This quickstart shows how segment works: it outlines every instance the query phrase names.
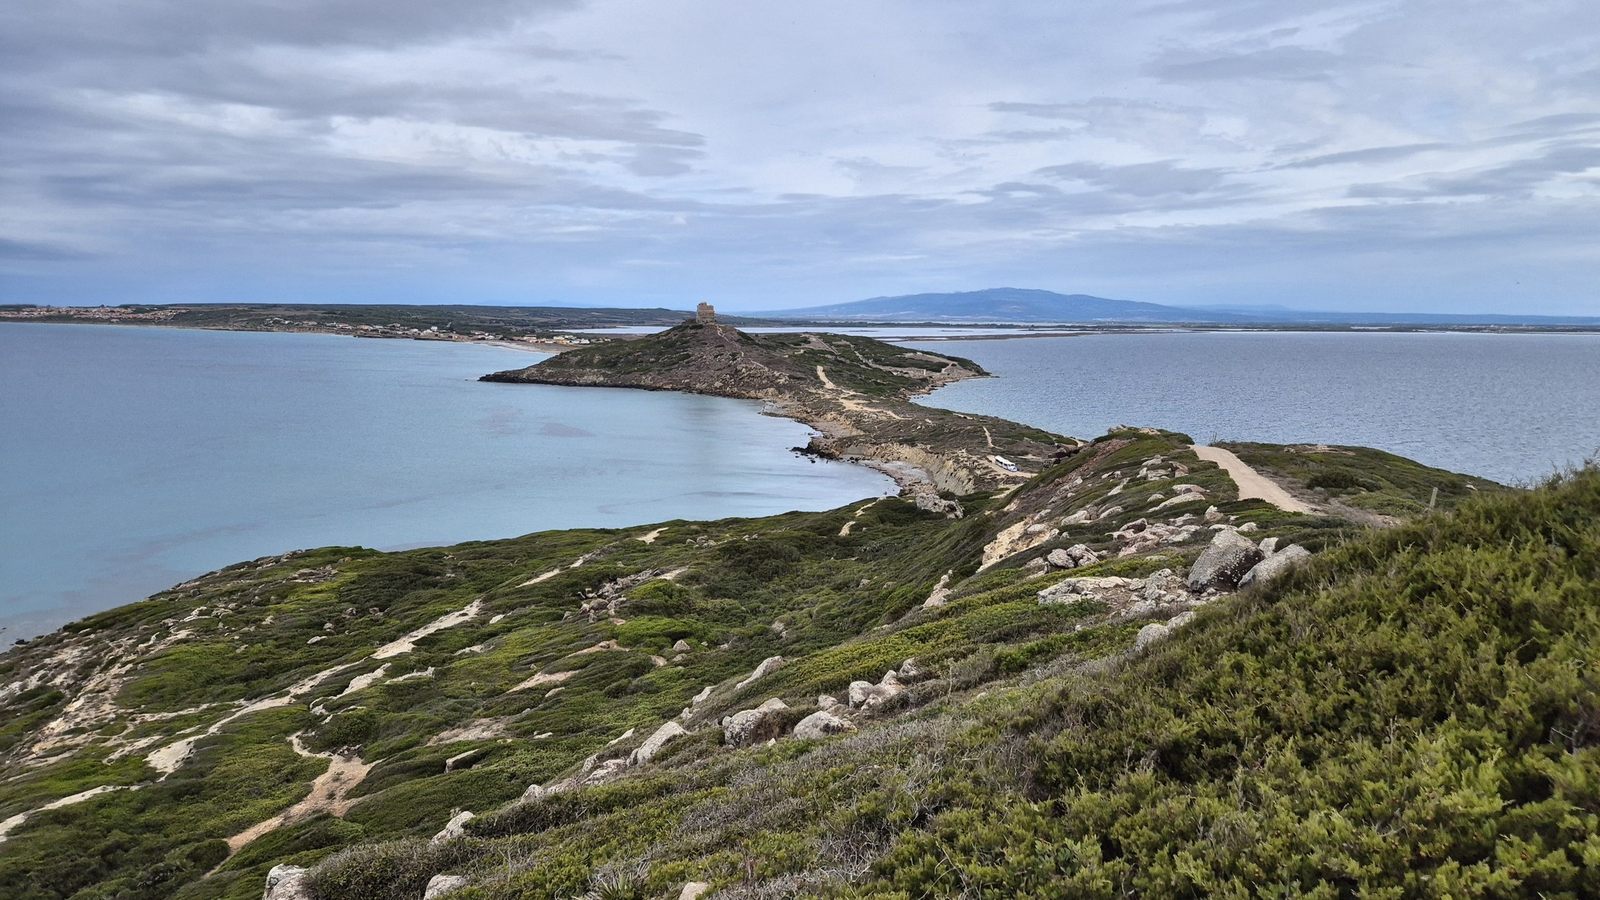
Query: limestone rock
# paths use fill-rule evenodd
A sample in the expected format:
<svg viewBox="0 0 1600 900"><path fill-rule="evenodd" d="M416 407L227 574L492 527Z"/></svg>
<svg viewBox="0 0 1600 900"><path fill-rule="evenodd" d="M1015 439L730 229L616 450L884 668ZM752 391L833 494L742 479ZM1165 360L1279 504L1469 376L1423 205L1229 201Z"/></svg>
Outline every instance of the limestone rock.
<svg viewBox="0 0 1600 900"><path fill-rule="evenodd" d="M468 880L465 876L455 875L436 875L429 880L425 889L423 900L436 900L462 888L468 884Z"/></svg>
<svg viewBox="0 0 1600 900"><path fill-rule="evenodd" d="M1265 584L1286 574L1294 567L1313 555L1301 545L1293 544L1259 562L1246 573L1240 582L1240 586L1255 584Z"/></svg>
<svg viewBox="0 0 1600 900"><path fill-rule="evenodd" d="M1211 542L1192 567L1187 580L1188 587L1192 592L1201 593L1207 590L1230 590L1236 587L1247 572L1262 559L1262 553L1255 543L1231 530L1221 530L1216 533Z"/></svg>
<svg viewBox="0 0 1600 900"><path fill-rule="evenodd" d="M709 892L712 886L705 882L686 882L682 888L677 900L697 900Z"/></svg>
<svg viewBox="0 0 1600 900"><path fill-rule="evenodd" d="M430 840L430 844L436 846L450 842L465 835L464 824L474 818L475 814L469 811L462 811L455 814L447 823L445 827Z"/></svg>
<svg viewBox="0 0 1600 900"><path fill-rule="evenodd" d="M820 710L803 719L794 727L793 736L799 739L818 739L856 729L855 724L827 710Z"/></svg>
<svg viewBox="0 0 1600 900"><path fill-rule="evenodd" d="M642 743L629 757L629 764L637 766L650 763L665 745L676 738L688 735L687 731L675 722L669 722L663 724Z"/></svg>
<svg viewBox="0 0 1600 900"><path fill-rule="evenodd" d="M311 900L309 886L306 882L307 869L299 866L280 864L271 869L266 878L263 900Z"/></svg>
<svg viewBox="0 0 1600 900"><path fill-rule="evenodd" d="M744 710L725 718L722 723L725 743L737 747L748 746L777 736L781 730L781 717L789 708L781 699L772 698L753 709Z"/></svg>

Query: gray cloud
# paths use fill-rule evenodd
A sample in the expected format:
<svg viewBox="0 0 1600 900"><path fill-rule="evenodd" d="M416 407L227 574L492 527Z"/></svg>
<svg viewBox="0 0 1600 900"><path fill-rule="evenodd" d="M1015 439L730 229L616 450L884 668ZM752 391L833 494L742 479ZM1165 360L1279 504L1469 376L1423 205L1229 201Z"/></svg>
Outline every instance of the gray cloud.
<svg viewBox="0 0 1600 900"><path fill-rule="evenodd" d="M0 302L248 299L556 301L677 303L712 295L751 309L923 289L1018 283L1176 302L1283 302L1371 307L1424 280L1439 307L1494 303L1495 270L1516 271L1531 285L1546 265L1547 308L1592 312L1600 270L1588 238L1600 199L1594 176L1600 120L1593 61L1600 53L1575 0L1540 0L1512 8L1391 0L1191 0L1069 7L1031 0L978 15L960 4L824 3L801 14L723 0L666 8L640 0L258 1L200 5L169 0L66 0L0 10Z"/></svg>

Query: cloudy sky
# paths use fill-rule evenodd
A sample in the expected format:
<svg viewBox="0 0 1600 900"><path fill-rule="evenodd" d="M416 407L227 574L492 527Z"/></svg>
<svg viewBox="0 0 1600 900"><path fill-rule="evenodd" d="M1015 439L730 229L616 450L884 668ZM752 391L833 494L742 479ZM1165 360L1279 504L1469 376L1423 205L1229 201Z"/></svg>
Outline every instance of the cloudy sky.
<svg viewBox="0 0 1600 900"><path fill-rule="evenodd" d="M1600 314L1600 16L1591 0L1369 0L1123 0L1099 2L609 0L57 0L0 4L0 302L276 300L684 305L705 297L727 308L777 308L895 293L1011 285L1180 304L1267 304L1334 309Z"/></svg>

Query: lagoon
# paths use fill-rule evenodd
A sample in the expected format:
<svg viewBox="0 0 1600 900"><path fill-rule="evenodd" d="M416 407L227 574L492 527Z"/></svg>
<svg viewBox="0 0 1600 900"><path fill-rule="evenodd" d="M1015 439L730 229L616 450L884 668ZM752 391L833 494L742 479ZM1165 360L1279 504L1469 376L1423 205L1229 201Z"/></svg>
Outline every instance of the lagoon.
<svg viewBox="0 0 1600 900"><path fill-rule="evenodd" d="M890 479L863 467L802 457L789 451L810 439L807 427L761 413L756 403L671 393L478 383L481 373L532 364L540 355L476 344L356 339L331 335L220 332L141 327L5 323L0 325L0 620L8 638L37 634L83 615L135 600L225 564L299 548L351 544L387 549L505 537L554 528L629 526L675 518L706 519L824 509L896 490Z"/></svg>

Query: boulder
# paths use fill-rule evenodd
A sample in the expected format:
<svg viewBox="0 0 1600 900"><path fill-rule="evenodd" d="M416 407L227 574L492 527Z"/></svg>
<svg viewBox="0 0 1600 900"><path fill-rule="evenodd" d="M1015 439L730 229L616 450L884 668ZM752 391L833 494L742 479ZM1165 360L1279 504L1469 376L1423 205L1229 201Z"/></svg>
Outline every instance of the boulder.
<svg viewBox="0 0 1600 900"><path fill-rule="evenodd" d="M687 731L675 722L670 721L663 724L654 732L637 748L631 754L628 761L630 765L642 765L651 762L665 745L676 738L688 735Z"/></svg>
<svg viewBox="0 0 1600 900"><path fill-rule="evenodd" d="M826 710L831 709L840 705L840 701L831 695L819 695L817 702L819 709Z"/></svg>
<svg viewBox="0 0 1600 900"><path fill-rule="evenodd" d="M1146 578L1144 585L1140 592L1140 599L1161 604L1173 603L1186 600L1184 581L1170 569L1161 569Z"/></svg>
<svg viewBox="0 0 1600 900"><path fill-rule="evenodd" d="M529 786L521 797L521 802L530 802L542 799L549 793L544 786L536 783Z"/></svg>
<svg viewBox="0 0 1600 900"><path fill-rule="evenodd" d="M1279 539L1276 537L1269 537L1263 539L1259 542L1258 547L1265 557L1271 557L1277 550L1277 544Z"/></svg>
<svg viewBox="0 0 1600 900"><path fill-rule="evenodd" d="M787 661L781 656L774 656L763 660L749 676L736 683L735 690L741 689L753 683L760 678L781 668Z"/></svg>
<svg viewBox="0 0 1600 900"><path fill-rule="evenodd" d="M683 885L677 900L697 900L709 892L711 888L710 884L705 882L688 882Z"/></svg>
<svg viewBox="0 0 1600 900"><path fill-rule="evenodd" d="M469 768L486 757L491 749L487 747L479 747L460 753L448 758L445 762L445 771L449 772Z"/></svg>
<svg viewBox="0 0 1600 900"><path fill-rule="evenodd" d="M1080 543L1064 549L1053 550L1047 555L1046 560L1050 565L1057 568L1066 569L1076 568L1092 564L1099 561L1099 555L1086 545Z"/></svg>
<svg viewBox="0 0 1600 900"><path fill-rule="evenodd" d="M272 867L266 878L263 900L312 900L307 882L308 869L298 866L282 864Z"/></svg>
<svg viewBox="0 0 1600 900"><path fill-rule="evenodd" d="M1240 586L1255 584L1265 584L1286 574L1295 566L1310 558L1312 554L1301 545L1293 544L1259 562L1248 571L1240 581Z"/></svg>
<svg viewBox="0 0 1600 900"><path fill-rule="evenodd" d="M894 671L888 671L877 685L864 681L857 681L850 684L848 692L848 705L852 708L873 709L883 705L904 693L906 688Z"/></svg>
<svg viewBox="0 0 1600 900"><path fill-rule="evenodd" d="M1201 593L1207 590L1230 590L1236 587L1247 572L1262 559L1262 553L1255 543L1230 530L1223 530L1216 533L1210 544L1197 560L1190 571L1187 582L1188 587L1192 592Z"/></svg>
<svg viewBox="0 0 1600 900"><path fill-rule="evenodd" d="M592 786L602 784L612 780L623 772L629 765L628 759L619 757L606 760L600 763L584 776L581 782L581 786Z"/></svg>
<svg viewBox="0 0 1600 900"><path fill-rule="evenodd" d="M747 746L776 737L782 730L782 716L789 708L781 699L771 698L755 708L741 711L724 719L722 723L725 743L738 747Z"/></svg>
<svg viewBox="0 0 1600 900"><path fill-rule="evenodd" d="M671 648L674 653L687 653L692 651L692 647L685 639L678 639Z"/></svg>
<svg viewBox="0 0 1600 900"><path fill-rule="evenodd" d="M1143 650L1151 644L1165 638L1171 630L1169 626L1163 623L1150 623L1140 629L1136 636L1135 651Z"/></svg>
<svg viewBox="0 0 1600 900"><path fill-rule="evenodd" d="M854 724L828 710L820 710L803 719L794 727L793 736L799 739L818 739L856 729Z"/></svg>
<svg viewBox="0 0 1600 900"><path fill-rule="evenodd" d="M467 811L461 811L453 815L444 828L430 840L430 845L437 846L463 837L465 833L464 828L465 823L476 817L474 813Z"/></svg>
<svg viewBox="0 0 1600 900"><path fill-rule="evenodd" d="M1213 524L1221 522L1224 518L1219 508L1213 505L1208 507L1204 514L1203 520L1209 524Z"/></svg>
<svg viewBox="0 0 1600 900"><path fill-rule="evenodd" d="M423 900L435 900L464 887L468 884L468 880L465 876L455 875L435 875L429 881L425 889Z"/></svg>

